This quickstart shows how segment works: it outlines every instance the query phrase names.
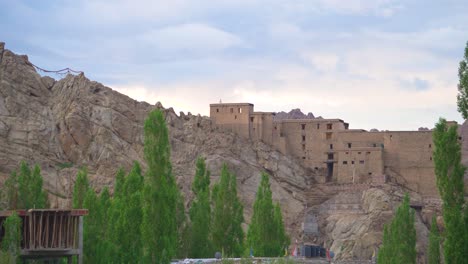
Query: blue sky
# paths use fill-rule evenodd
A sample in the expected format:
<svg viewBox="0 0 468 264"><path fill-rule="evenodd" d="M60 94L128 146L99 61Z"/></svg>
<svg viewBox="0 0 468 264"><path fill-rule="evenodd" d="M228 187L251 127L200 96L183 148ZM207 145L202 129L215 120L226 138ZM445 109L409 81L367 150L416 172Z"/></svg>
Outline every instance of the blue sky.
<svg viewBox="0 0 468 264"><path fill-rule="evenodd" d="M329 0L279 0L275 1L253 0L177 0L165 1L143 0L41 0L0 0L0 41L6 42L7 48L22 54L27 54L32 62L40 67L53 70L68 67L83 71L88 78L98 81L135 99L153 104L160 100L165 107L173 106L176 111L209 114L208 104L219 102L252 102L258 111L287 111L295 107L328 118L340 118L350 123L350 128L402 130L413 130L419 127L432 127L440 116L453 120L463 121L456 110L457 71L468 36L468 3L464 0L455 1Z"/></svg>

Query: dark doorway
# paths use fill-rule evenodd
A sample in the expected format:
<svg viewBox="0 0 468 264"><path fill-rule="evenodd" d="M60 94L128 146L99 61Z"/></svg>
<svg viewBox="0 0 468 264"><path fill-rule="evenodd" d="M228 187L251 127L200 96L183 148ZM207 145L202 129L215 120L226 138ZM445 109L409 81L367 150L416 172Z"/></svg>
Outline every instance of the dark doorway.
<svg viewBox="0 0 468 264"><path fill-rule="evenodd" d="M326 181L329 182L331 182L333 175L333 167L334 163L332 162L328 163L327 164L327 177Z"/></svg>

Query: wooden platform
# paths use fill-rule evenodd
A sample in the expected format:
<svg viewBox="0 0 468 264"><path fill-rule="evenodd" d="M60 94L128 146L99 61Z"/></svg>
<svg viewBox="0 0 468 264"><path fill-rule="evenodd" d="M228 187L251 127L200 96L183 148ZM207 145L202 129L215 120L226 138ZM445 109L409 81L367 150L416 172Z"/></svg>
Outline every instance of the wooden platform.
<svg viewBox="0 0 468 264"><path fill-rule="evenodd" d="M32 209L28 210L16 210L22 221L22 226L21 257L25 259L54 259L67 257L70 264L72 256L78 256L78 263L82 264L83 232L83 216L88 214L88 210L82 209ZM0 242L3 238L4 234L3 223L8 216L12 215L14 211L0 211Z"/></svg>

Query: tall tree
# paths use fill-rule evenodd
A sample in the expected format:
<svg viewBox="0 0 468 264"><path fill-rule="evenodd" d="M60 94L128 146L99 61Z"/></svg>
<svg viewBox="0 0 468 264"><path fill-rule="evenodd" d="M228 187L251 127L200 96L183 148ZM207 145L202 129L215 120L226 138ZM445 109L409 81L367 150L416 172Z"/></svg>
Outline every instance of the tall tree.
<svg viewBox="0 0 468 264"><path fill-rule="evenodd" d="M116 174L116 178L114 190L114 197L120 197L123 191L123 187L125 179L125 172L123 168L119 168Z"/></svg>
<svg viewBox="0 0 468 264"><path fill-rule="evenodd" d="M85 168L81 168L78 172L74 186L73 190L72 203L73 201L72 207L75 208L83 208L83 206L84 200L89 188L89 183L87 173L87 169Z"/></svg>
<svg viewBox="0 0 468 264"><path fill-rule="evenodd" d="M403 263L407 264L416 263L416 231L414 225L414 210L410 208L408 194L406 194L401 204L398 208L393 219L389 225L385 225L384 230L383 242L378 255L378 264L396 264Z"/></svg>
<svg viewBox="0 0 468 264"><path fill-rule="evenodd" d="M89 210L89 213L84 219L83 242L84 246L83 250L84 252L84 263L102 263L104 253L100 249L100 241L104 238L99 234L103 228L101 226L101 209L98 197L95 192L92 188L88 188L85 195L82 204L75 208L85 208Z"/></svg>
<svg viewBox="0 0 468 264"><path fill-rule="evenodd" d="M8 179L6 180L5 185L5 194L4 194L7 201L6 206L7 209L17 209L18 207L18 178L17 173L16 171L12 171Z"/></svg>
<svg viewBox="0 0 468 264"><path fill-rule="evenodd" d="M190 209L191 230L190 257L193 258L205 258L214 256L212 249L210 232L211 222L210 188L210 172L206 168L205 160L199 156L196 163L196 171L193 183L192 184L192 190L195 196Z"/></svg>
<svg viewBox="0 0 468 264"><path fill-rule="evenodd" d="M4 235L2 240L1 249L2 253L3 253L1 257L2 263L10 263L12 264L17 263L17 260L20 254L21 232L21 227L22 223L21 219L15 211L13 214L6 218L3 224L4 231Z"/></svg>
<svg viewBox="0 0 468 264"><path fill-rule="evenodd" d="M39 166L35 165L32 171L25 161L21 161L18 178L18 208L24 209L41 208L45 208L47 205L47 195L43 188L43 180L41 175Z"/></svg>
<svg viewBox="0 0 468 264"><path fill-rule="evenodd" d="M464 58L460 61L459 66L458 73L459 79L458 90L459 92L457 96L457 102L458 110L462 115L464 119L468 119L468 42L467 42L464 53Z"/></svg>
<svg viewBox="0 0 468 264"><path fill-rule="evenodd" d="M464 187L463 176L466 168L461 163L461 148L458 141L457 126L448 126L446 120L441 118L437 124L433 133L434 148L434 155L435 171L438 189L443 202L442 209L445 227L445 239L443 244L444 258L446 263L463 263L466 246L465 235L459 235L464 233L466 229L463 217L464 191Z"/></svg>
<svg viewBox="0 0 468 264"><path fill-rule="evenodd" d="M230 173L225 163L222 168L219 182L214 185L212 197L213 209L212 229L213 243L216 250L223 251L226 256L238 257L243 253L244 245L244 234L241 225L244 221L243 214L243 207L237 195L237 186L236 177L234 174Z"/></svg>
<svg viewBox="0 0 468 264"><path fill-rule="evenodd" d="M143 216L142 207L141 209L142 201L143 179L140 166L138 162L134 162L132 169L124 180L120 196L121 197L114 200L114 203L119 203L117 207L120 213L114 228L116 237L115 243L118 249L116 253L117 255L118 263L123 263L127 264L132 263L138 263L141 261L142 249L142 245L140 231Z"/></svg>
<svg viewBox="0 0 468 264"><path fill-rule="evenodd" d="M253 251L254 255L264 257L277 257L282 255L284 247L287 243L287 238L285 234L281 211L279 205L273 206L272 195L268 174L262 172L261 181L256 194L256 199L254 204L253 213L247 236L248 245Z"/></svg>
<svg viewBox="0 0 468 264"><path fill-rule="evenodd" d="M432 219L429 237L428 256L428 264L439 264L440 262L440 237L439 230L437 225L436 216L434 215Z"/></svg>
<svg viewBox="0 0 468 264"><path fill-rule="evenodd" d="M281 249L283 253L287 250L290 244L290 239L285 230L282 213L281 208L279 203L278 201L275 205L274 218L275 228L277 240L276 239L277 245L277 247Z"/></svg>
<svg viewBox="0 0 468 264"><path fill-rule="evenodd" d="M142 232L144 244L144 251L147 262L164 264L169 263L172 257L176 254L177 242L177 213L176 211L178 198L180 195L174 176L172 174L172 168L170 160L170 147L168 135L168 131L163 114L160 110L155 110L149 113L144 125L144 156L148 166L148 169L145 175L145 182L143 206L143 217Z"/></svg>

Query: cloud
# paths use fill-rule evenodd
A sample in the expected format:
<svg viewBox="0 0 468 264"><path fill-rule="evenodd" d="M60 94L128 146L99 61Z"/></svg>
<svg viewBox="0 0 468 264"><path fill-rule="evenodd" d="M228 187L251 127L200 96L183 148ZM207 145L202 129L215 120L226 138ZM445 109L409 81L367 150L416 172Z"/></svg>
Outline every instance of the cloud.
<svg viewBox="0 0 468 264"><path fill-rule="evenodd" d="M9 3L9 13L0 17L0 25L5 29L8 48L19 47L20 53L27 53L37 65L53 69L67 66L85 71L87 76L105 83L134 98L152 103L160 101L167 107L172 106L178 111L208 114L208 104L222 100L228 102L248 101L255 104L257 110L278 111L301 107L304 111L327 117L338 117L350 122L353 128L408 129L431 125L441 114L449 119L458 118L455 101L458 63L468 35L468 29L464 24L467 10L462 1L456 8L441 4L384 0L308 0L288 1L244 0L194 1L184 0L164 1L142 0L85 0L45 3L25 2Z"/></svg>
<svg viewBox="0 0 468 264"><path fill-rule="evenodd" d="M339 58L336 54L328 53L319 53L310 52L302 54L302 57L308 62L316 69L320 71L331 71L336 70L338 62L339 62Z"/></svg>
<svg viewBox="0 0 468 264"><path fill-rule="evenodd" d="M214 52L240 45L244 42L237 36L233 34L205 24L195 23L189 23L178 25L165 27L144 33L139 39L143 42L147 43L160 52L174 52L203 53Z"/></svg>

